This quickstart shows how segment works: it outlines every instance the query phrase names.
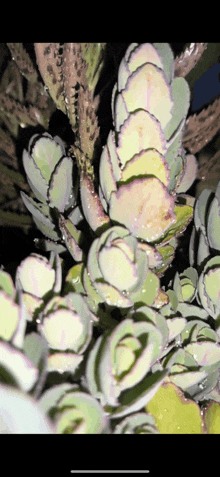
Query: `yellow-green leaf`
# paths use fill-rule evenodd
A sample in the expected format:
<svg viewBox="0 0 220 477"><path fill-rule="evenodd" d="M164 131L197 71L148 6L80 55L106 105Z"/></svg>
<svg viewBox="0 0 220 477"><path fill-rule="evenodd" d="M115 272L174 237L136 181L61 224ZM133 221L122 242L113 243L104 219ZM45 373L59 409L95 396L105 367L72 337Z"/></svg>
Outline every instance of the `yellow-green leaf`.
<svg viewBox="0 0 220 477"><path fill-rule="evenodd" d="M184 398L184 394L174 383L164 382L155 395L148 404L146 408L147 412L151 413L155 419L156 426L161 434L203 434L203 423L199 406L192 400Z"/></svg>

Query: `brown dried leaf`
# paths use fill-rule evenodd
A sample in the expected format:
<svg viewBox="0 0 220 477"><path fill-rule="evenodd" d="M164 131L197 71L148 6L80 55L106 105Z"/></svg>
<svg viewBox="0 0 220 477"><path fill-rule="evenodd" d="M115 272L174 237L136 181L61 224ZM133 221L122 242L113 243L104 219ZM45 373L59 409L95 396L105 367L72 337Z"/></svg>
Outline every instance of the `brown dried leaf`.
<svg viewBox="0 0 220 477"><path fill-rule="evenodd" d="M9 48L13 59L16 63L17 64L22 75L25 76L28 81L35 82L37 81L37 72L32 62L30 57L24 48L22 43L6 43Z"/></svg>
<svg viewBox="0 0 220 477"><path fill-rule="evenodd" d="M0 128L0 154L1 158L0 161L6 164L7 164L15 169L18 169L18 162L15 149L15 145L9 133Z"/></svg>
<svg viewBox="0 0 220 477"><path fill-rule="evenodd" d="M189 150L193 154L194 154L201 150L207 143L211 141L220 128L220 98L218 98L205 109L202 110L199 114L195 114L191 116L187 119L185 128L183 136L183 146Z"/></svg>
<svg viewBox="0 0 220 477"><path fill-rule="evenodd" d="M62 59L59 53L60 45L59 43L34 43L35 52L39 70L46 86L49 88L49 92L57 107L66 114L66 109L63 94L63 87L61 65Z"/></svg>
<svg viewBox="0 0 220 477"><path fill-rule="evenodd" d="M189 47L185 49L185 50L180 56L175 59L174 66L175 77L185 77L198 62L200 59L203 53L207 47L208 43L191 43Z"/></svg>
<svg viewBox="0 0 220 477"><path fill-rule="evenodd" d="M77 97L79 93L80 85L84 88L86 87L85 74L85 65L82 59L81 47L80 43L65 43L63 47L62 64L62 73L64 90L64 94L66 106L67 113L72 127L75 132L76 128L76 124L78 115L77 110L77 106L78 102Z"/></svg>
<svg viewBox="0 0 220 477"><path fill-rule="evenodd" d="M89 158L92 162L95 144L99 134L98 120L95 112L95 108L91 92L88 88L84 91L81 87L79 94L78 111L80 120L79 122L79 126L80 142L81 148L87 158Z"/></svg>
<svg viewBox="0 0 220 477"><path fill-rule="evenodd" d="M47 124L44 124L44 119L41 111L37 107L32 105L26 106L21 103L10 96L4 93L0 93L0 109L5 115L14 120L19 124L23 123L25 125L36 126L40 123L47 127Z"/></svg>

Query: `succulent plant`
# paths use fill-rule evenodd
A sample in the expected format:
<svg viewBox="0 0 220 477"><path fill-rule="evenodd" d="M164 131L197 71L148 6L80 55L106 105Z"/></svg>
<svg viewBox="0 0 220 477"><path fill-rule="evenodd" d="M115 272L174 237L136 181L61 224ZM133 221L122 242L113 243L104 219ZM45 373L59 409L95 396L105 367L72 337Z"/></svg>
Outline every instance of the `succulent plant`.
<svg viewBox="0 0 220 477"><path fill-rule="evenodd" d="M97 400L90 395L80 391L78 385L72 385L68 383L63 383L65 384L58 385L44 392L40 398L39 403L41 408L53 422L54 427L57 434L93 434L108 433L108 420L104 410Z"/></svg>
<svg viewBox="0 0 220 477"><path fill-rule="evenodd" d="M140 410L154 395L164 379L166 375L166 370L159 370L154 373L150 373L151 368L160 356L163 345L163 337L161 331L153 324L145 321L135 322L129 318L124 320L116 326L114 330L106 333L98 338L88 357L86 368L86 382L90 393L95 397L101 400L101 403L112 418L122 417L134 411Z"/></svg>
<svg viewBox="0 0 220 477"><path fill-rule="evenodd" d="M159 288L159 279L150 269L156 267L162 263L162 256L152 247L145 243L139 242L126 228L119 226L115 226L108 229L98 238L94 240L90 248L88 256L87 265L84 271L83 279L85 290L95 303L105 302L109 305L124 308L130 307L136 302L141 302L150 305L157 305L157 300L167 301L167 295Z"/></svg>
<svg viewBox="0 0 220 477"><path fill-rule="evenodd" d="M87 347L91 339L92 333L92 315L82 295L74 293L70 293L64 297L54 296L47 304L39 318L38 330L42 336L44 336L47 341L50 348L55 350L62 351L69 350L78 354L83 353Z"/></svg>
<svg viewBox="0 0 220 477"><path fill-rule="evenodd" d="M119 67L118 80L113 90L112 99L112 109L114 130L110 132L101 156L99 175L100 181L99 198L93 193L87 177L81 180L81 200L84 213L92 229L97 233L109 224L109 219L115 224L120 224L128 228L133 236L148 243L156 243L158 248L168 244L179 232L183 231L192 216L193 210L189 203L178 204L178 191L185 192L195 179L197 167L195 158L191 155L186 157L181 143L184 125L189 105L189 88L184 78L174 78L173 54L168 44L139 44L134 43L129 46ZM102 214L100 203L102 205L106 215ZM168 252L163 250L164 255Z"/></svg>
<svg viewBox="0 0 220 477"><path fill-rule="evenodd" d="M77 205L77 197L78 189L77 174L73 178L74 172L73 159L65 154L65 149L64 144L58 136L54 138L46 132L41 135L33 135L29 143L28 151L24 150L23 155L23 162L29 184L38 202L21 191L21 195L25 205L32 214L34 222L44 235L52 241L52 248L48 242L47 250L57 250L59 253L65 250L62 244L56 246L53 242L59 241L62 235L63 241L75 259L80 261L82 258L82 252L78 244L81 235L75 226L81 220L82 216ZM70 218L66 221L62 214L67 210ZM67 228L70 223L71 232Z"/></svg>
<svg viewBox="0 0 220 477"><path fill-rule="evenodd" d="M155 421L152 415L142 412L144 413L136 413L128 416L119 423L115 428L113 433L116 434L157 434L160 432L156 429L155 425Z"/></svg>
<svg viewBox="0 0 220 477"><path fill-rule="evenodd" d="M194 213L194 225L191 236L189 247L189 259L192 266L202 267L212 252L217 253L220 251L220 242L219 238L220 226L219 216L220 204L220 181L218 184L215 193L210 189L204 189L199 196L195 204Z"/></svg>
<svg viewBox="0 0 220 477"><path fill-rule="evenodd" d="M219 255L209 259L206 263L199 278L198 287L198 292L199 298L203 307L209 314L211 316L215 319L217 319L220 313L220 257Z"/></svg>
<svg viewBox="0 0 220 477"><path fill-rule="evenodd" d="M173 289L176 294L177 298L179 302L192 302L194 299L196 294L198 278L198 274L196 269L192 267L189 267L189 268L185 270L180 275L177 271L174 278L173 287Z"/></svg>
<svg viewBox="0 0 220 477"><path fill-rule="evenodd" d="M58 137L46 132L32 136L27 150L23 154L23 163L32 192L29 196L22 191L22 198L38 227L46 237L44 244L45 256L33 252L18 265L14 282L7 271L0 269L0 433L112 434L219 433L220 397L220 319L219 294L220 272L219 218L220 182L215 192L205 189L197 200L185 193L198 176L196 157L183 150L186 144L191 154L196 147L196 139L189 136L189 128L203 116L196 116L192 121L186 120L189 106L189 88L184 78L205 48L204 43L198 51L190 50L176 60L168 44L131 43L120 63L117 82L112 91L112 107L113 127L101 152L98 182L93 167L99 131L97 112L99 98L95 94L103 63L104 44L35 44L35 50L40 72L57 107L67 114L76 142L67 145ZM190 243L190 264L185 270L176 268L170 280L159 281L173 258L181 234L192 218L194 208L194 227ZM28 81L36 81L36 73L26 59ZM75 262L69 268L68 255L58 256L67 249ZM24 71L24 51L17 59ZM27 415L28 423L21 419L18 408ZM198 143L203 141L198 130Z"/></svg>

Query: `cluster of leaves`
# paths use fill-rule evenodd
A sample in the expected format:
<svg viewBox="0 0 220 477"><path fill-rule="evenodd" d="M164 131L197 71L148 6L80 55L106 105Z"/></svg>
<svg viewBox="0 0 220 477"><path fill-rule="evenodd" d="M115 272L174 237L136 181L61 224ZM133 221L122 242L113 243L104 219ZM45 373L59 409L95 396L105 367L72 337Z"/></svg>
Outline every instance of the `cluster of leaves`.
<svg viewBox="0 0 220 477"><path fill-rule="evenodd" d="M175 59L168 44L131 44L120 64L117 83L113 89L112 102L113 129L101 154L99 176L95 178L93 165L99 136L96 87L104 62L105 44L49 44L35 44L36 58L41 76L56 106L67 115L76 140L67 147L62 139L45 132L33 135L23 153L23 164L30 190L23 188L21 196L35 223L44 236L43 246L50 256L33 253L22 261L16 271L15 282L2 268L0 278L0 432L5 433L79 433L83 434L158 433L219 433L220 391L219 272L220 268L219 249L220 182L215 192L205 189L197 200L185 194L196 177L197 164L194 156L185 154L184 146L192 153L194 141L184 135L184 128L189 132L191 122L186 119L189 103L189 89L184 78L199 59L207 45L196 43ZM173 259L178 237L186 228L194 213L194 226L189 246L189 267L181 273L177 273L168 288L161 287L160 279ZM38 79L23 50L8 44L23 75L36 86ZM74 263L68 268L70 254ZM22 114L28 113L23 105ZM100 187L96 193L96 180Z"/></svg>

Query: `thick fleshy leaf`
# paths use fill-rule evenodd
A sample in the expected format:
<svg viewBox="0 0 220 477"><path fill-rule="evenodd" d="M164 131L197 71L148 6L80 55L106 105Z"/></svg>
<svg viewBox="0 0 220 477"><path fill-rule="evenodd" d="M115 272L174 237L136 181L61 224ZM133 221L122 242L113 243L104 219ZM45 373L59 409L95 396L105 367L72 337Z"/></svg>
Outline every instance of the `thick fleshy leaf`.
<svg viewBox="0 0 220 477"><path fill-rule="evenodd" d="M81 199L83 211L86 219L93 231L95 231L101 227L109 224L110 220L108 216L104 212L99 196L95 192L94 187L92 181L88 177L82 176L81 178L80 185Z"/></svg>
<svg viewBox="0 0 220 477"><path fill-rule="evenodd" d="M44 318L43 323L38 325L39 332L46 338L50 348L58 350L66 350L68 349L76 352L76 354L79 350L84 330L83 325L78 315L72 311L67 309L59 309Z"/></svg>
<svg viewBox="0 0 220 477"><path fill-rule="evenodd" d="M176 336L182 332L187 322L186 322L185 318L182 318L178 317L176 318L169 319L168 318L167 323L169 330L169 341L172 341Z"/></svg>
<svg viewBox="0 0 220 477"><path fill-rule="evenodd" d="M131 261L123 251L117 247L106 247L102 249L99 253L98 260L99 264L104 280L115 287L121 291L125 290L126 291L133 287L136 283L138 278L135 264Z"/></svg>
<svg viewBox="0 0 220 477"><path fill-rule="evenodd" d="M161 69L163 69L163 62L161 57L158 53L159 50L156 48L156 44L153 45L149 43L143 43L135 48L130 54L128 60L128 66L130 73L132 73L137 70L140 66L146 63L150 63L156 66Z"/></svg>
<svg viewBox="0 0 220 477"><path fill-rule="evenodd" d="M157 275L155 274L150 270L149 270L145 279L140 289L131 293L131 299L133 303L140 303L145 304L149 306L152 306L158 296L159 292L159 279Z"/></svg>
<svg viewBox="0 0 220 477"><path fill-rule="evenodd" d="M52 387L43 392L39 399L39 404L41 408L45 413L49 414L49 412L52 408L57 406L57 404L61 398L65 395L66 392L68 392L76 387L77 386L66 382L58 385L55 385Z"/></svg>
<svg viewBox="0 0 220 477"><path fill-rule="evenodd" d="M111 419L122 417L133 412L137 412L149 403L160 387L165 378L167 374L167 369L148 375L139 383L130 390L123 392L119 399L120 405L115 410L111 409Z"/></svg>
<svg viewBox="0 0 220 477"><path fill-rule="evenodd" d="M68 219L66 220L60 213L59 222L59 226L62 234L62 238L65 242L67 248L71 254L75 261L79 262L82 260L83 254L82 250L81 249L78 244L80 240L81 236L81 231L77 230L73 223Z"/></svg>
<svg viewBox="0 0 220 477"><path fill-rule="evenodd" d="M108 145L106 145L103 150L101 156L100 160L99 173L101 189L105 199L108 202L110 198L111 192L116 189L116 184L113 172L113 168L112 166L110 152L108 148ZM108 141L109 143L109 138Z"/></svg>
<svg viewBox="0 0 220 477"><path fill-rule="evenodd" d="M196 228L197 232L200 228L205 236L206 234L206 220L209 204L210 206L210 201L211 199L214 195L212 190L210 189L204 189L199 196L195 204L194 215L195 228Z"/></svg>
<svg viewBox="0 0 220 477"><path fill-rule="evenodd" d="M73 167L73 161L71 157L65 157L60 161L52 174L48 195L50 208L56 207L60 212L64 212L65 208L68 208L69 202L72 199L73 195L72 173Z"/></svg>
<svg viewBox="0 0 220 477"><path fill-rule="evenodd" d="M49 353L47 341L43 337L39 335L39 333L32 332L25 336L23 346L23 350L25 354L39 371L39 377L34 392L35 395L39 395L41 392L45 382L47 373L47 367L48 369L47 363L48 353Z"/></svg>
<svg viewBox="0 0 220 477"><path fill-rule="evenodd" d="M158 432L155 427L155 421L153 417L149 414L141 412L140 413L136 413L129 416L122 420L115 428L113 434L149 434L153 433L153 434Z"/></svg>
<svg viewBox="0 0 220 477"><path fill-rule="evenodd" d="M205 379L207 375L206 371L191 371L187 372L181 372L178 374L170 374L169 376L170 380L184 391L187 391L187 389L196 384L201 382Z"/></svg>
<svg viewBox="0 0 220 477"><path fill-rule="evenodd" d="M24 305L26 313L26 319L27 321L31 321L33 320L33 316L37 309L41 309L39 308L44 304L43 300L28 293L22 293L22 298Z"/></svg>
<svg viewBox="0 0 220 477"><path fill-rule="evenodd" d="M32 254L22 261L16 272L16 283L19 281L23 290L41 299L48 291L52 290L54 285L55 279L55 270L51 266L45 257L37 254Z"/></svg>
<svg viewBox="0 0 220 477"><path fill-rule="evenodd" d="M23 348L23 350L26 356L30 359L32 363L42 371L43 363L45 368L47 354L48 356L48 348L46 340L36 332L32 332L25 336Z"/></svg>
<svg viewBox="0 0 220 477"><path fill-rule="evenodd" d="M139 176L148 175L152 175L156 177L166 186L168 186L170 173L166 162L164 158L157 150L153 149L149 149L145 151L142 151L138 154L133 157L130 161L126 163L125 167L121 171L121 180L122 182L126 181L132 177Z"/></svg>
<svg viewBox="0 0 220 477"><path fill-rule="evenodd" d="M130 74L130 69L129 71L128 63L131 53L138 47L138 43L131 43L128 47L123 58L122 58L121 62L119 66L118 77L118 91L121 91L123 88L124 90L125 85ZM114 109L112 106L112 110L114 116ZM117 87L117 82L116 85Z"/></svg>
<svg viewBox="0 0 220 477"><path fill-rule="evenodd" d="M56 241L59 240L59 236L55 230L55 226L49 216L49 208L47 205L43 205L34 201L31 197L27 196L24 192L21 192L21 196L23 201L25 205L29 211L33 215L33 219L37 226L41 232L52 240Z"/></svg>
<svg viewBox="0 0 220 477"><path fill-rule="evenodd" d="M51 372L55 371L61 373L61 374L66 372L69 373L74 374L79 365L83 360L83 355L80 355L72 353L67 353L57 352L59 353L54 353L49 356L48 355L47 364L47 368L48 372Z"/></svg>
<svg viewBox="0 0 220 477"><path fill-rule="evenodd" d="M22 390L29 392L33 386L36 382L38 378L38 370L33 364L31 360L20 351L13 347L7 343L2 341L0 344L0 366L8 372L13 378L15 382Z"/></svg>
<svg viewBox="0 0 220 477"><path fill-rule="evenodd" d="M80 293L84 294L85 290L83 284L84 263L79 263L71 268L66 276L65 281L67 284L65 290L71 291L75 291L76 293Z"/></svg>
<svg viewBox="0 0 220 477"><path fill-rule="evenodd" d="M174 237L185 230L190 221L192 220L193 216L193 207L186 205L175 205L174 209L174 213L176 217L176 220L170 226L165 234L161 243L167 243Z"/></svg>
<svg viewBox="0 0 220 477"><path fill-rule="evenodd" d="M216 343L206 341L206 342L195 343L191 343L189 344L185 347L185 351L186 351L193 355L194 359L195 359L199 366L203 367L203 369L208 369L208 367L213 365L214 364L219 363L220 359L220 345Z"/></svg>
<svg viewBox="0 0 220 477"><path fill-rule="evenodd" d="M16 293L12 278L11 278L10 274L5 271L1 269L0 270L0 289L2 289L9 297L14 298Z"/></svg>
<svg viewBox="0 0 220 477"><path fill-rule="evenodd" d="M157 119L161 124L163 130L171 118L171 111L173 106L173 102L171 94L171 89L168 83L164 72L156 66L150 63L146 63L134 71L128 79L125 88L121 93L125 101L128 112L132 112L141 108L147 111ZM116 113L117 111L117 102L116 104Z"/></svg>
<svg viewBox="0 0 220 477"><path fill-rule="evenodd" d="M204 309L198 306L187 303L179 303L177 309L177 311L181 313L183 317L188 318L196 317L202 319L202 320L206 320L207 319L209 315L207 311Z"/></svg>
<svg viewBox="0 0 220 477"><path fill-rule="evenodd" d="M207 230L207 234L208 240L210 247L215 249L219 251L220 249L220 201L215 196L211 204L208 215Z"/></svg>
<svg viewBox="0 0 220 477"><path fill-rule="evenodd" d="M126 308L132 306L132 302L129 297L124 294L111 285L107 283L95 281L94 284L95 287L102 299L108 304L112 306L118 306L116 307Z"/></svg>
<svg viewBox="0 0 220 477"><path fill-rule="evenodd" d="M148 258L148 265L150 269L157 268L162 265L163 261L162 254L157 250L153 247L144 242L140 242L138 243L138 247L141 251L142 249L146 254Z"/></svg>
<svg viewBox="0 0 220 477"><path fill-rule="evenodd" d="M37 199L45 203L47 202L47 197L48 183L44 177L43 176L40 170L29 153L25 150L24 149L22 160L23 158L23 163L29 184Z"/></svg>
<svg viewBox="0 0 220 477"><path fill-rule="evenodd" d="M155 420L156 426L161 434L203 434L203 423L200 409L197 403L191 400L185 398L183 393L174 383L167 382L162 384L162 385L146 407L147 412L151 413Z"/></svg>
<svg viewBox="0 0 220 477"><path fill-rule="evenodd" d="M72 392L67 392L58 404L58 412L55 416L57 433L59 434L63 433L82 434L101 434L107 423L107 418L102 407L98 402L98 401L88 394L81 392L74 391Z"/></svg>
<svg viewBox="0 0 220 477"><path fill-rule="evenodd" d="M182 176L180 184L177 189L177 193L181 193L187 191L191 186L195 180L197 175L198 164L196 159L194 155L190 154L189 153L186 157L187 161L186 160L186 165L183 177Z"/></svg>
<svg viewBox="0 0 220 477"><path fill-rule="evenodd" d="M62 145L57 143L52 137L39 136L39 138L30 149L30 153L35 163L41 172L42 175L48 183L50 179L52 172L64 153L64 149Z"/></svg>
<svg viewBox="0 0 220 477"><path fill-rule="evenodd" d="M211 401L208 405L204 412L204 416L203 417L207 433L210 434L220 434L220 406L219 402Z"/></svg>
<svg viewBox="0 0 220 477"><path fill-rule="evenodd" d="M168 142L172 137L179 127L182 121L185 121L188 112L190 101L190 90L187 81L182 77L180 78L174 78L171 87L171 92L173 100L172 118L166 126L164 132Z"/></svg>
<svg viewBox="0 0 220 477"><path fill-rule="evenodd" d="M129 115L122 126L119 135L117 153L123 166L128 161L136 154L149 148L155 148L160 154L165 155L167 149L165 137L160 124L158 120L145 110L141 109Z"/></svg>
<svg viewBox="0 0 220 477"><path fill-rule="evenodd" d="M198 246L197 253L197 262L197 266L201 266L205 260L209 257L210 253L210 250L207 238L208 237L201 232L203 231L200 231L199 234Z"/></svg>
<svg viewBox="0 0 220 477"><path fill-rule="evenodd" d="M219 256L215 256L208 261L205 266L203 271L199 277L198 286L199 297L203 306L208 313L215 319L216 319L220 312L219 287L219 276L220 258Z"/></svg>
<svg viewBox="0 0 220 477"><path fill-rule="evenodd" d="M8 341L11 339L16 329L18 323L19 317L19 307L12 299L12 298L2 291L0 291L0 339L2 339Z"/></svg>
<svg viewBox="0 0 220 477"><path fill-rule="evenodd" d="M44 413L37 402L29 395L11 387L0 385L0 434L55 434L55 429L52 423Z"/></svg>
<svg viewBox="0 0 220 477"><path fill-rule="evenodd" d="M154 48L156 49L159 55L162 60L162 64L163 64L162 68L164 71L166 76L169 83L172 81L174 73L174 66L173 68L174 56L173 51L168 43L153 43ZM161 65L157 64L158 68L159 67ZM155 64L157 63L152 62Z"/></svg>
<svg viewBox="0 0 220 477"><path fill-rule="evenodd" d="M174 198L170 196L162 183L157 178L148 177L133 180L131 183L121 186L118 191L112 193L110 201L110 215L111 219L125 225L133 235L146 241L154 241L163 234L172 223L174 223L176 218L173 212L174 206ZM135 202L133 197L136 198Z"/></svg>

